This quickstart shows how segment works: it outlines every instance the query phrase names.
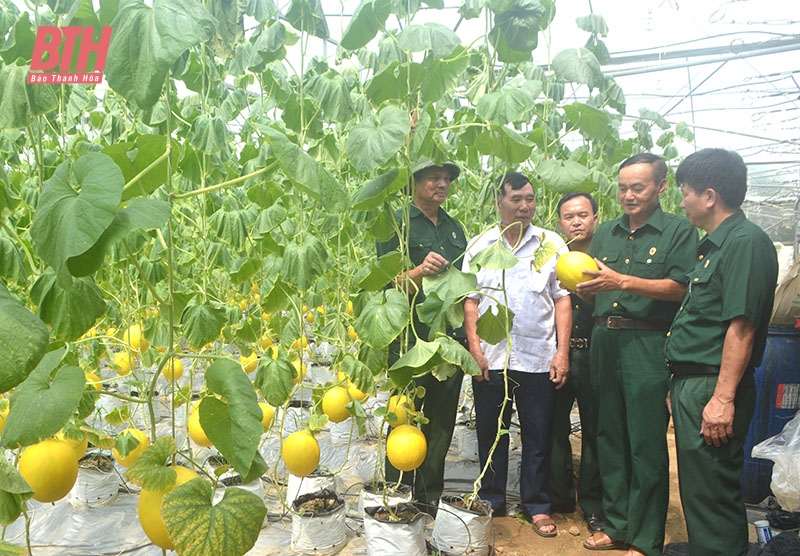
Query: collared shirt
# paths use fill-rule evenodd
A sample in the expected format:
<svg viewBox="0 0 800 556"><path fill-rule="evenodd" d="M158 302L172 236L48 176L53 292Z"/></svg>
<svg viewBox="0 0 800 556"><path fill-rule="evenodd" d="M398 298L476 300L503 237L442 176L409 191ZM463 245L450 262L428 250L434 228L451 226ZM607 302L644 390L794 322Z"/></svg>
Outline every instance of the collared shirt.
<svg viewBox="0 0 800 556"><path fill-rule="evenodd" d="M483 292L472 297L479 301L479 311L481 315L491 308L496 312L497 300L506 305L514 314L511 332L511 345L508 368L515 371L538 373L549 372L552 359L556 353L555 300L570 295L557 279L555 273L556 256L551 257L538 272L532 265L534 253L542 242L551 242L560 250L565 244L558 234L530 225L516 248L512 248L501 234L500 227L492 228L472 240L465 256L462 270L470 272L472 259L481 251L502 240L518 259L515 266L504 271L481 268L477 273L478 287ZM481 347L491 369L505 369L507 346L504 340L492 346L481 339ZM505 294L509 302L504 303L504 292L499 290L503 285L503 273L505 273Z"/></svg>
<svg viewBox="0 0 800 556"><path fill-rule="evenodd" d="M687 294L668 334L665 351L668 361L720 366L725 336L731 321L742 315L756 325L756 334L749 366L756 367L761 363L765 347L777 280L778 268L777 255L773 243L762 229L748 220L740 210L721 222L715 230L701 240L695 259L696 265L688 274Z"/></svg>
<svg viewBox="0 0 800 556"><path fill-rule="evenodd" d="M628 215L603 223L597 228L588 253L619 273L650 279L671 279L685 284L686 275L695 260L698 234L687 218L664 212L659 205L644 225L632 232ZM670 323L678 309L679 302L661 301L617 290L597 293L595 298L594 317L615 315L634 319Z"/></svg>
<svg viewBox="0 0 800 556"><path fill-rule="evenodd" d="M461 269L462 263L461 255L465 252L467 244L466 236L462 226L439 207L436 224L426 217L419 208L412 204L409 209L408 241L407 246L408 256L413 266L417 266L421 264L429 252L435 251L453 264L456 268ZM399 239L396 235L386 242L378 242L377 247L377 253L379 257L393 251L398 250L400 244ZM430 331L428 327L420 322L414 310L415 329L420 338L427 339ZM463 326L455 330L448 327L447 334L457 339L463 339L467 337ZM416 304L420 304L426 299L422 290L416 297ZM398 211L396 215L398 221L402 223L402 212Z"/></svg>

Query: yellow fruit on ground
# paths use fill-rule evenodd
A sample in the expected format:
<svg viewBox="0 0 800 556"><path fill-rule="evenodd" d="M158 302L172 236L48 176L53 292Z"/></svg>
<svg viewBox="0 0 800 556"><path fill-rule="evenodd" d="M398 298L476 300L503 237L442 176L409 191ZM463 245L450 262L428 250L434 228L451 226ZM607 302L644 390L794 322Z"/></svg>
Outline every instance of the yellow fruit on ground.
<svg viewBox="0 0 800 556"><path fill-rule="evenodd" d="M406 424L395 427L389 434L386 443L386 453L390 463L397 469L401 471L412 471L421 465L425 458L427 451L427 444L425 436L416 426Z"/></svg>
<svg viewBox="0 0 800 556"><path fill-rule="evenodd" d="M291 344L290 349L295 350L305 349L308 345L308 339L304 334L298 338Z"/></svg>
<svg viewBox="0 0 800 556"><path fill-rule="evenodd" d="M413 401L404 394L399 396L397 394L390 396L387 407L388 412L393 413L397 416L397 420L388 422L393 428L406 423L408 419L408 413L415 411L415 407Z"/></svg>
<svg viewBox="0 0 800 556"><path fill-rule="evenodd" d="M598 270L598 266L592 257L587 254L580 251L570 251L567 253L559 256L555 269L557 277L565 288L574 291L579 283L592 279L593 277L589 275L583 274L583 270Z"/></svg>
<svg viewBox="0 0 800 556"><path fill-rule="evenodd" d="M273 342L272 338L267 334L263 334L260 339L259 337L258 343L262 350L265 350L272 346Z"/></svg>
<svg viewBox="0 0 800 556"><path fill-rule="evenodd" d="M172 357L165 366L162 371L163 376L168 380L178 380L182 376L184 369L182 361L176 357Z"/></svg>
<svg viewBox="0 0 800 556"><path fill-rule="evenodd" d="M284 441L281 450L284 463L289 471L296 476L301 477L309 475L317 468L320 458L320 450L319 445L315 437L309 432L305 430L301 430L290 434Z"/></svg>
<svg viewBox="0 0 800 556"><path fill-rule="evenodd" d="M262 411L262 417L261 422L265 433L270 430L275 411L273 407L266 402L262 401L257 403Z"/></svg>
<svg viewBox="0 0 800 556"><path fill-rule="evenodd" d="M326 391L322 398L321 404L323 413L327 415L329 420L334 423L339 423L347 419L351 415L345 406L351 400L347 389L341 386L334 386Z"/></svg>
<svg viewBox="0 0 800 556"><path fill-rule="evenodd" d="M102 378L95 373L87 372L89 373L85 373L86 383L91 385L94 389L99 391L102 390Z"/></svg>
<svg viewBox="0 0 800 556"><path fill-rule="evenodd" d="M128 443L128 450L126 455L122 456L115 445L112 451L114 459L121 465L125 467L129 467L138 460L141 455L149 446L149 440L147 436L143 431L133 428L129 428L124 430L118 435L117 439L124 436L129 436L135 438L139 443L131 449L132 443Z"/></svg>
<svg viewBox="0 0 800 556"><path fill-rule="evenodd" d="M347 332L348 336L351 341L355 341L358 339L358 335L353 325L350 325Z"/></svg>
<svg viewBox="0 0 800 556"><path fill-rule="evenodd" d="M55 434L56 438L65 442L72 448L77 460L79 460L85 455L88 448L89 441L88 436L84 434L83 438L77 439L65 438L63 430Z"/></svg>
<svg viewBox="0 0 800 556"><path fill-rule="evenodd" d="M123 342L129 345L131 349L141 352L146 351L149 347L149 342L145 339L141 327L137 324L132 324L123 334Z"/></svg>
<svg viewBox="0 0 800 556"><path fill-rule="evenodd" d="M197 473L185 467L177 465L172 467L177 473L176 483L167 489L159 491L142 490L139 496L137 511L142 528L148 537L156 546L168 550L174 550L174 544L170 539L161 516L161 506L164 496L173 489L198 477Z"/></svg>
<svg viewBox="0 0 800 556"><path fill-rule="evenodd" d="M78 461L72 447L66 442L55 438L51 438L25 448L20 458L18 470L34 491L33 498L41 502L54 502L66 496L75 484L78 472Z"/></svg>
<svg viewBox="0 0 800 556"><path fill-rule="evenodd" d="M213 442L207 436L200 423L199 410L196 403L191 410L188 422L188 431L191 438L196 444L200 446L209 447L213 445Z"/></svg>
<svg viewBox="0 0 800 556"><path fill-rule="evenodd" d="M256 353L252 352L249 356L239 355L239 361L246 373L251 373L255 371L258 365L258 357Z"/></svg>
<svg viewBox="0 0 800 556"><path fill-rule="evenodd" d="M297 374L294 380L295 384L302 382L306 378L307 370L306 364L298 359L293 359L292 364L294 367Z"/></svg>
<svg viewBox="0 0 800 556"><path fill-rule="evenodd" d="M127 351L116 352L114 359L114 364L117 368L116 370L120 376L126 376L135 368L136 360L132 354Z"/></svg>

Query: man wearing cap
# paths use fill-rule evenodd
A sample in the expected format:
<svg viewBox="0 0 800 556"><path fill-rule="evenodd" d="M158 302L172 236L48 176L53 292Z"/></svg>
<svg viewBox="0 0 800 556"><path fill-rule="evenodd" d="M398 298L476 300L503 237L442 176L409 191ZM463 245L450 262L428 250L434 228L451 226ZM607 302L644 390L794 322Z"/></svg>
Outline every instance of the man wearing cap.
<svg viewBox="0 0 800 556"><path fill-rule="evenodd" d="M460 174L459 167L451 163L435 164L426 158L415 163L411 184L413 196L409 212L408 226L402 228L408 256L413 266L396 278L396 286L402 291L408 291L411 297L416 293L415 304L421 304L425 298L422 288L422 277L436 275L452 264L460 269L462 256L467 244L464 228L440 207L448 197L452 183ZM403 473L403 481L413 485L414 498L435 513L435 506L443 491L445 459L452 438L464 371L460 369L444 381L440 381L430 373L414 380L415 385L426 387L426 396L416 403L429 421L421 427L428 444L426 458L416 471ZM387 242L377 244L378 257L400 248L400 239L396 235ZM419 337L428 341L430 329L419 320L413 307L414 329ZM463 327L456 329L448 328L446 333L466 347L466 335ZM400 473L386 460L386 479L396 481ZM400 345L397 340L390 348L390 365L398 358ZM409 332L409 347L415 343L415 336ZM398 220L402 220L401 213L397 213Z"/></svg>
<svg viewBox="0 0 800 556"><path fill-rule="evenodd" d="M747 190L747 167L738 153L721 149L703 149L687 157L676 169L676 181L683 195L681 205L692 224L707 232L699 244L694 268L688 274L688 291L671 327L664 350L672 376L670 392L675 432L681 500L686 520L690 553L712 556L745 556L748 552L748 522L740 482L743 470L744 446L756 401L754 370L760 364L765 349L778 272L777 254L772 242L766 233L747 219L740 209Z"/></svg>
<svg viewBox="0 0 800 556"><path fill-rule="evenodd" d="M595 325L590 340L590 376L598 407L598 455L603 488L604 533L595 533L583 543L588 550L627 549L627 556L639 554L660 555L663 548L669 492L669 462L666 436L669 419L666 403L669 375L663 355L666 334L686 291L685 276L694 263L698 233L685 217L666 213L661 208L659 199L667 187L667 166L663 159L647 152L630 157L621 163L618 178L618 198L625 214L598 227L588 252L598 263L599 271L584 271L595 278L577 285L577 293L594 304Z"/></svg>

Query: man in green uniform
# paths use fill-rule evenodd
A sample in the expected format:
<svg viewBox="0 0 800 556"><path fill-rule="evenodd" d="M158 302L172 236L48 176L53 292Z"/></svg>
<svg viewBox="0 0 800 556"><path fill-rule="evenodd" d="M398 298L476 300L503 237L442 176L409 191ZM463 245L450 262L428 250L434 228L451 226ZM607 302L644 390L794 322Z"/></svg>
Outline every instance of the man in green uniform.
<svg viewBox="0 0 800 556"><path fill-rule="evenodd" d="M403 228L404 242L412 267L396 278L396 288L409 292L410 300L416 291L415 303L420 304L426 299L422 291L422 277L436 275L453 263L460 270L462 256L468 243L463 228L441 208L449 193L452 181L460 175L459 167L449 162L438 166L427 159L415 164L412 183L413 197L409 212L408 226ZM403 481L412 485L415 500L429 506L433 514L444 487L444 471L446 454L451 443L464 372L460 369L444 381L440 381L431 374L415 379L414 384L426 388L426 396L415 403L429 421L421 427L427 441L427 455L421 466L414 471L404 473ZM400 248L400 239L396 235L387 242L378 244L378 257ZM416 310L412 309L417 337L428 340L429 328L419 321ZM448 328L447 333L466 347L466 334L463 326L457 329ZM397 481L400 472L392 466L386 459L386 480ZM396 341L390 348L390 365L399 358L400 342ZM415 343L416 337L409 333L409 347Z"/></svg>
<svg viewBox="0 0 800 556"><path fill-rule="evenodd" d="M687 157L678 167L675 176L683 195L681 206L692 223L706 232L699 245L694 267L688 275L688 291L668 335L665 351L672 377L670 392L675 431L681 499L686 520L691 555L744 556L748 551L748 524L740 483L743 467L743 449L755 406L754 369L762 362L778 273L777 255L773 244L765 232L748 220L740 209L746 193L747 169L738 153L719 149L703 149Z"/></svg>
<svg viewBox="0 0 800 556"><path fill-rule="evenodd" d="M597 404L591 387L589 371L589 340L593 324L592 305L583 300L576 294L572 292L573 321L572 336L570 342L570 375L564 387L555 391L550 450L548 482L548 490L553 510L568 513L574 510L576 496L570 439L571 429L570 416L576 397L580 416L581 457L577 485L577 501L584 513L588 529L592 533L603 531L604 525L602 510L602 487L597 455ZM558 225L566 238L570 250L586 252L591 244L597 222L597 202L589 193L573 192L563 196L557 205Z"/></svg>
<svg viewBox="0 0 800 556"><path fill-rule="evenodd" d="M598 226L589 251L598 263L599 271L587 271L595 278L577 285L577 292L585 299L594 301L595 324L590 341L591 381L598 405L598 454L603 487L603 509L606 522L605 533L594 533L583 545L590 550L628 547L627 555L644 554L651 555L662 554L669 493L669 463L666 436L669 419L666 403L669 375L663 355L666 332L686 291L685 276L693 264L697 243L697 232L685 217L664 213L658 200L667 187L667 166L660 157L645 152L629 158L620 165L618 180L618 196L624 212L623 216Z"/></svg>

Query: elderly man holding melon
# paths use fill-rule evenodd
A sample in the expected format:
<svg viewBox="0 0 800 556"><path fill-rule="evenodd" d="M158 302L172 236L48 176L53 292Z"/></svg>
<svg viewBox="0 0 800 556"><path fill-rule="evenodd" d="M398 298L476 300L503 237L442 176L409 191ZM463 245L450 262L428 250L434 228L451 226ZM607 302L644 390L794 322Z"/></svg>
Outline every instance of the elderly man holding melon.
<svg viewBox="0 0 800 556"><path fill-rule="evenodd" d="M595 533L583 543L588 550L622 549L629 556L639 554L660 555L663 548L669 491L669 463L666 434L669 421L666 399L669 383L669 375L664 358L664 345L668 329L686 292L685 277L696 257L697 232L685 217L663 212L659 200L667 187L667 166L663 159L647 152L630 157L621 163L618 178L618 198L625 214L598 227L589 250L600 270L584 272L593 278L576 285L577 293L594 304L595 323L590 341L591 379L598 405L598 454L603 486L603 509L606 522L604 532Z"/></svg>
<svg viewBox="0 0 800 556"><path fill-rule="evenodd" d="M490 461L490 450L498 434L498 421L502 418L502 428L507 431L510 425L511 401L516 405L522 443L520 478L520 496L523 513L531 518L534 532L544 537L556 537L557 527L551 516L551 504L546 490L547 476L547 455L555 389L564 386L569 370L569 343L572 316L569 294L555 277L555 258L550 258L537 270L534 260L540 247L548 245L556 250L565 245L557 234L531 224L536 205L532 184L526 176L514 171L499 178L496 200L500 223L472 240L464 259L462 270L476 272L480 293L465 299L464 317L469 349L483 373L472 378L480 461L483 472L479 496L490 503L495 516L506 513L509 434L500 435ZM509 346L506 341L490 344L478 336L477 323L480 314L495 310L499 301L514 313ZM475 256L499 243L518 258L514 267L503 270L479 267Z"/></svg>

